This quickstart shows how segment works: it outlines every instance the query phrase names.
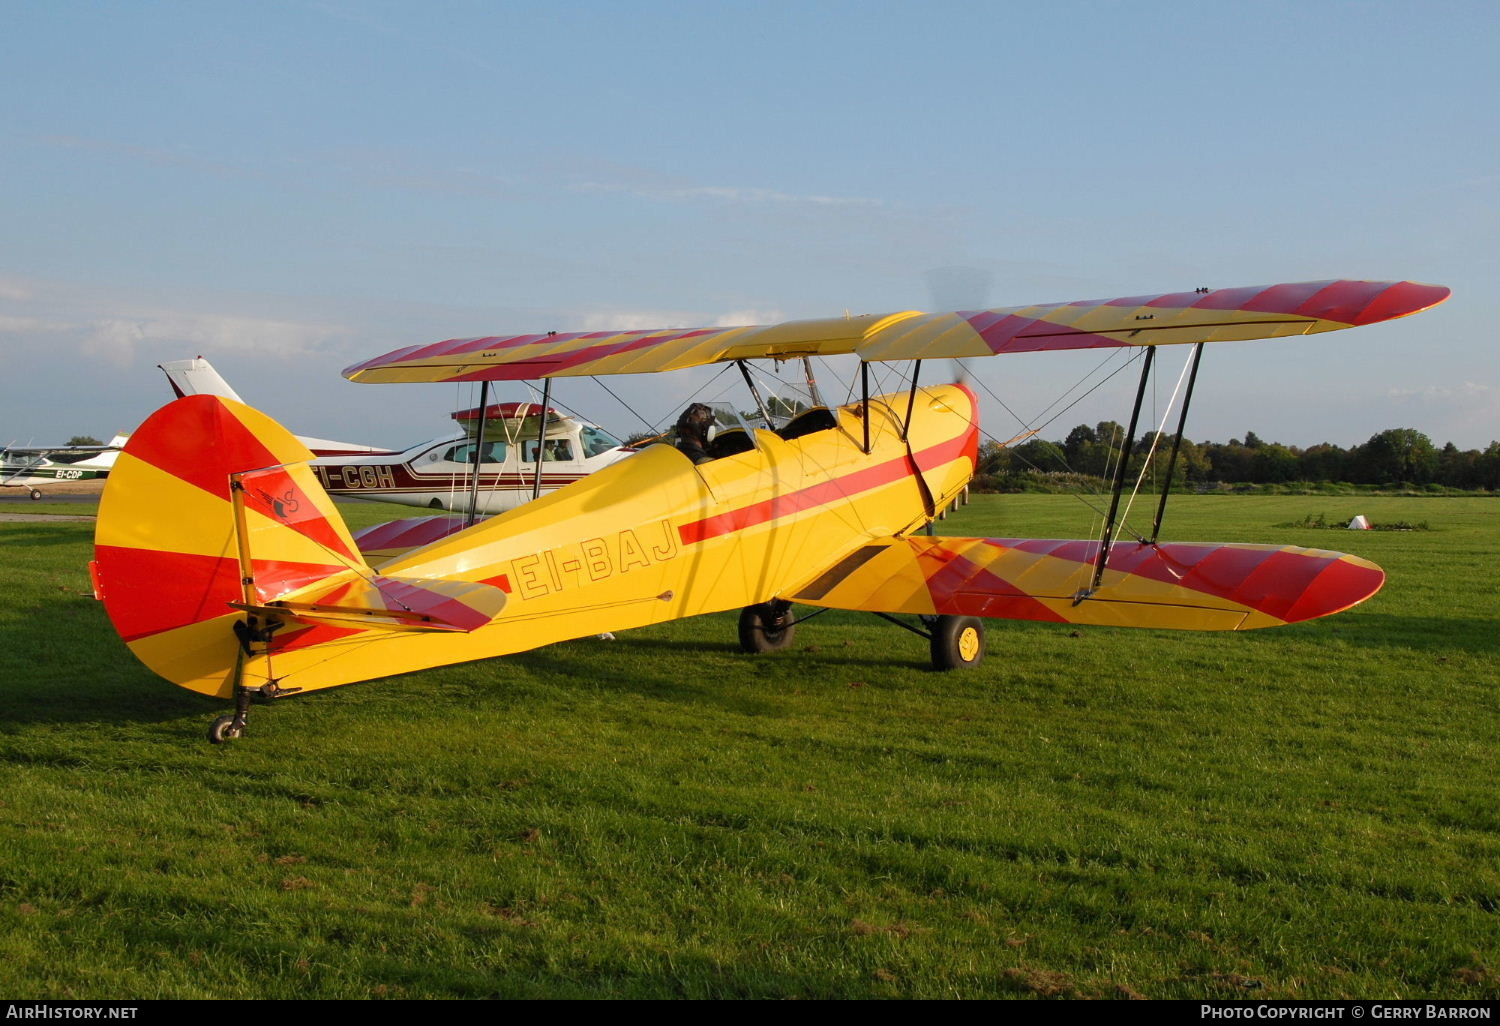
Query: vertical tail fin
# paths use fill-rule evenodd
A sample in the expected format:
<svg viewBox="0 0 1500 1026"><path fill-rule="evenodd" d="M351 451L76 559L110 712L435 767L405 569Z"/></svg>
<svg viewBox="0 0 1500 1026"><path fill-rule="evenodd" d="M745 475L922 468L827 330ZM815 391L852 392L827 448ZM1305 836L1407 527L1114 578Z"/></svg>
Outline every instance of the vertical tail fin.
<svg viewBox="0 0 1500 1026"><path fill-rule="evenodd" d="M275 421L241 403L209 394L184 397L155 412L132 436L118 459L102 497L95 540L94 587L115 627L135 654L156 673L189 689L228 696L237 647L232 624L244 616L229 603L260 606L348 569L368 570L336 508L307 465L313 454Z"/></svg>
<svg viewBox="0 0 1500 1026"><path fill-rule="evenodd" d="M241 402L241 398L206 359L200 356L189 360L169 361L158 366L167 376L175 395L180 398L193 395L213 395Z"/></svg>

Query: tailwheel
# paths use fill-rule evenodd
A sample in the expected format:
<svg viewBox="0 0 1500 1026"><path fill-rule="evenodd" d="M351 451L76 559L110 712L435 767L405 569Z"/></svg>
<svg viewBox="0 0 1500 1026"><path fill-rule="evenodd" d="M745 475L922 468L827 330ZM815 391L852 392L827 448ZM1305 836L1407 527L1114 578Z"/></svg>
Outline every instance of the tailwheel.
<svg viewBox="0 0 1500 1026"><path fill-rule="evenodd" d="M215 720L211 725L208 732L208 740L214 744L221 744L233 739L243 736L244 728L243 718L237 715L224 715Z"/></svg>
<svg viewBox="0 0 1500 1026"><path fill-rule="evenodd" d="M771 602L745 607L740 614L738 631L741 650L752 654L770 652L784 649L790 645L794 636L796 619L790 608L790 603L777 600Z"/></svg>
<svg viewBox="0 0 1500 1026"><path fill-rule="evenodd" d="M208 729L208 740L215 745L244 736L251 700L257 697L268 700L299 692L301 688L281 688L278 679L271 679L258 686L243 685L246 661L255 654L252 646L257 643L268 645L276 631L285 625L283 621L269 619L262 625L258 617L252 615L243 620L233 621L233 632L240 646L231 676L235 706L234 713L217 718Z"/></svg>
<svg viewBox="0 0 1500 1026"><path fill-rule="evenodd" d="M985 646L985 633L983 623L979 618L939 614L931 625L930 646L932 663L936 669L945 670L976 667L983 660Z"/></svg>

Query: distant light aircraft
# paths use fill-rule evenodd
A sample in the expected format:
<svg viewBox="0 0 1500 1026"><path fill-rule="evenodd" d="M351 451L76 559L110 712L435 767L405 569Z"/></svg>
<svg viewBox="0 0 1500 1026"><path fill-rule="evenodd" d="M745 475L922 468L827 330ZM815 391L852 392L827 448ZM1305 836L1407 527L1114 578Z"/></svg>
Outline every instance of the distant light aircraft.
<svg viewBox="0 0 1500 1026"><path fill-rule="evenodd" d="M65 482L105 479L113 467L118 452L127 441L127 436L116 435L108 445L33 447L8 446L0 449L0 487L27 487L31 500L40 500L44 495L37 486Z"/></svg>
<svg viewBox="0 0 1500 1026"><path fill-rule="evenodd" d="M973 667L984 656L983 618L1193 630L1239 630L1293 623L1342 611L1372 596L1385 581L1381 568L1357 556L1291 546L1158 542L1165 491L1149 537L1117 538L1124 472L1157 345L1195 343L1183 419L1204 343L1308 334L1370 324L1422 311L1447 299L1449 289L1407 282L1326 281L947 314L898 313L741 328L548 334L456 340L397 351L345 370L356 382L486 380L661 371L723 361L852 353L861 357L859 402L804 411L782 428L724 432L697 463L671 445L656 445L520 508L463 529L449 517L401 521L350 535L324 488L307 449L267 417L237 402L203 395L182 399L155 413L131 438L103 495L96 533L95 591L128 647L153 671L182 687L236 701L209 731L214 742L242 735L252 697L274 697L536 648L553 642L739 607L739 644L749 653L787 646L796 622L792 604L917 616L937 668ZM1101 347L1143 347L1141 377L1103 531L1090 540L933 537L922 532L963 493L973 474L979 437L977 401L962 385L918 386L920 360ZM869 361L915 360L908 390L870 395Z"/></svg>
<svg viewBox="0 0 1500 1026"><path fill-rule="evenodd" d="M580 479L636 452L598 426L547 407L545 431L541 424L544 407L529 403L486 404L483 418L478 407L451 414L462 430L399 451L297 436L317 458L312 462L320 484L330 495L447 510L470 510L478 516L503 512ZM198 394L243 401L208 362L201 357L161 365L179 397Z"/></svg>
<svg viewBox="0 0 1500 1026"><path fill-rule="evenodd" d="M452 413L464 432L422 443L403 452L320 458L312 463L320 483L328 494L447 510L468 509L472 497L476 513L486 515L503 512L581 479L636 452L599 427L535 404L513 402L486 405L483 418L478 407ZM544 408L547 416L544 433L538 439ZM481 419L485 434L479 436Z"/></svg>

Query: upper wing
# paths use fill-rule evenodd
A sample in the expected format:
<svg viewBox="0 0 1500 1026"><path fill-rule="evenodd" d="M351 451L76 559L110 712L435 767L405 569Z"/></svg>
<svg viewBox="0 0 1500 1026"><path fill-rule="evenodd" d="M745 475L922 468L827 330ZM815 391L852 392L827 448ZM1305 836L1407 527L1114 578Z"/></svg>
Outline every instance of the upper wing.
<svg viewBox="0 0 1500 1026"><path fill-rule="evenodd" d="M1383 586L1384 574L1377 565L1357 557L1323 550L1262 545L1181 543L1159 544L1118 543L1111 548L1101 586L1089 593L1098 541L908 537L891 539L855 551L787 598L800 603L836 608L921 614L950 614L1064 623L1199 630L1238 630L1281 625L1331 615L1366 600Z"/></svg>
<svg viewBox="0 0 1500 1026"><path fill-rule="evenodd" d="M1019 352L1259 339L1331 331L1410 315L1443 302L1451 293L1446 287L1413 283L1338 280L1004 308L987 311L927 314L919 311L789 322L775 326L536 334L456 339L398 350L344 369L346 379L370 383L497 380L655 372L743 358L854 354L867 361L970 357Z"/></svg>

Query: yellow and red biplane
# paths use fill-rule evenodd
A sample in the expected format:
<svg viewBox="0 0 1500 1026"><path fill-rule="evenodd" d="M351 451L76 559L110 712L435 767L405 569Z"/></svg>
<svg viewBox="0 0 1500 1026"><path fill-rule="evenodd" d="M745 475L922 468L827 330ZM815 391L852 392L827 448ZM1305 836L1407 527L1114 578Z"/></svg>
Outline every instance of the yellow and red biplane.
<svg viewBox="0 0 1500 1026"><path fill-rule="evenodd" d="M395 522L351 535L310 466L311 453L276 422L242 404L215 396L187 396L159 410L130 439L102 496L93 565L95 591L128 647L153 671L177 685L237 702L209 731L215 742L242 734L251 697L273 697L528 650L559 641L738 607L741 645L750 652L782 648L792 635L792 604L922 616L936 666L971 666L983 656L982 618L1197 630L1239 630L1292 623L1343 611L1376 593L1385 578L1379 567L1355 556L1297 547L1114 540L1114 509L1100 538L1089 540L943 538L921 533L964 492L974 472L979 435L976 397L963 385L917 386L870 396L867 375L859 402L804 411L781 428L723 432L700 463L661 443L529 504L471 526L440 516ZM867 363L1103 347L1150 347L1309 334L1373 323L1425 310L1448 298L1447 288L1406 282L1327 281L948 314L899 313L737 328L545 334L454 340L402 350L347 368L344 376L359 382L487 381L663 371L716 362L853 353Z"/></svg>

